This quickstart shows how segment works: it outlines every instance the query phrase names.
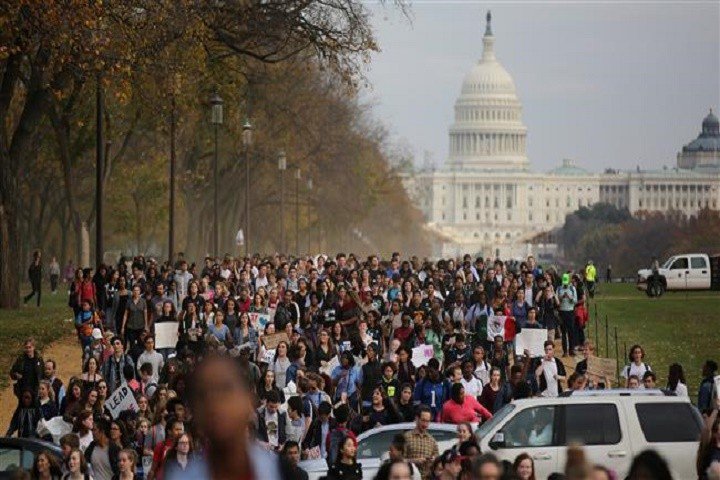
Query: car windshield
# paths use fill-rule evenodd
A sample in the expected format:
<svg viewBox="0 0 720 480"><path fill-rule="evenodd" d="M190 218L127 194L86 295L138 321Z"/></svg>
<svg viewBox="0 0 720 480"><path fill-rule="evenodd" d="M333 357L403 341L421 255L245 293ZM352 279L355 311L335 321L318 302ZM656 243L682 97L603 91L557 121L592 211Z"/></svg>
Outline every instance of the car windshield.
<svg viewBox="0 0 720 480"><path fill-rule="evenodd" d="M671 257L663 263L661 268L669 269L670 267L670 266L675 259L676 257L672 256L674 257Z"/></svg>
<svg viewBox="0 0 720 480"><path fill-rule="evenodd" d="M497 412L493 414L493 417L489 420L481 425L476 432L476 435L480 441L481 439L491 431L505 418L514 410L516 406L513 403L507 404Z"/></svg>

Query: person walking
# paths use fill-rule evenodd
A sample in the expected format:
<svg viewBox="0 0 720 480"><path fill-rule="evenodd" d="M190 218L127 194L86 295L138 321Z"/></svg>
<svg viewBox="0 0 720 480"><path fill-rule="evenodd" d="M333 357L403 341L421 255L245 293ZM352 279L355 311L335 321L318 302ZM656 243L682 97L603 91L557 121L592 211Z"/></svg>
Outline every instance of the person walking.
<svg viewBox="0 0 720 480"><path fill-rule="evenodd" d="M53 295L57 294L57 290L61 271L59 262L57 261L56 257L52 257L52 259L49 265L49 275L51 286L51 292Z"/></svg>
<svg viewBox="0 0 720 480"><path fill-rule="evenodd" d="M45 365L40 353L35 349L35 342L33 338L27 338L24 343L24 350L22 354L18 356L11 369L10 374L10 378L15 381L14 388L15 395L20 399L22 391L28 389L32 392L34 398L37 394L40 382L43 378Z"/></svg>
<svg viewBox="0 0 720 480"><path fill-rule="evenodd" d="M566 357L574 353L574 349L577 345L577 337L574 314L575 309L578 299L577 291L570 281L570 274L566 273L562 275L562 284L557 293L557 297L560 303L559 308L561 323L562 342L563 356Z"/></svg>
<svg viewBox="0 0 720 480"><path fill-rule="evenodd" d="M404 455L406 459L414 464L420 471L423 478L428 478L430 474L430 469L433 461L439 454L439 450L437 442L427 431L432 419L432 413L429 407L425 405L419 405L416 411L416 429L406 432L405 437L405 450Z"/></svg>
<svg viewBox="0 0 720 480"><path fill-rule="evenodd" d="M597 278L597 271L594 265L592 260L588 260L587 264L585 268L585 282L590 298L594 298L595 290L595 286Z"/></svg>
<svg viewBox="0 0 720 480"><path fill-rule="evenodd" d="M37 294L36 299L37 307L40 307L41 297L41 287L43 271L41 260L41 254L39 250L36 250L33 254L33 260L28 269L28 275L32 290L23 300L24 304L27 304L32 297Z"/></svg>

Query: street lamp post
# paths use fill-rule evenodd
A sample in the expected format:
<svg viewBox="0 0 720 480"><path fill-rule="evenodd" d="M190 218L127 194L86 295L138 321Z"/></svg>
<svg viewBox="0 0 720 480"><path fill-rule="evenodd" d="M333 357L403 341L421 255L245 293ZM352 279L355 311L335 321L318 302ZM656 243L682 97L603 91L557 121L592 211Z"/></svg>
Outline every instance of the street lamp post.
<svg viewBox="0 0 720 480"><path fill-rule="evenodd" d="M103 225L104 195L104 188L103 182L105 161L104 156L103 119L104 111L104 96L101 73L98 73L96 77L96 263L96 267L103 263L104 259Z"/></svg>
<svg viewBox="0 0 720 480"><path fill-rule="evenodd" d="M285 238L284 215L285 190L284 185L284 173L287 168L287 161L285 152L281 150L278 155L278 168L280 172L280 178L281 186L280 190L281 198L280 221L281 238L280 245L280 253L284 253L285 245Z"/></svg>
<svg viewBox="0 0 720 480"><path fill-rule="evenodd" d="M245 255L247 258L250 254L249 244L250 236L250 168L249 164L250 160L249 150L252 144L253 136L252 126L247 118L242 128L242 140L245 159L245 197L245 231L244 235L245 243Z"/></svg>
<svg viewBox="0 0 720 480"><path fill-rule="evenodd" d="M216 91L210 98L211 110L211 122L214 127L214 154L213 177L214 188L213 211L213 219L214 223L213 232L213 241L214 255L217 259L219 255L219 233L218 210L218 128L223 122L223 100Z"/></svg>
<svg viewBox="0 0 720 480"><path fill-rule="evenodd" d="M295 236L295 251L298 258L300 254L299 243L299 215L300 209L299 196L301 173L300 167L296 167L295 175L296 185L296 197L295 201L296 205Z"/></svg>
<svg viewBox="0 0 720 480"><path fill-rule="evenodd" d="M174 235L175 213L175 171L176 167L175 146L176 124L176 101L174 91L171 96L170 127L170 154L169 209L169 221L168 258L172 268L174 253Z"/></svg>
<svg viewBox="0 0 720 480"><path fill-rule="evenodd" d="M307 223L308 227L307 236L307 253L310 253L312 251L311 240L311 220L310 222L311 214L310 193L313 188L313 182L312 178L308 178L307 183L308 194L307 203Z"/></svg>

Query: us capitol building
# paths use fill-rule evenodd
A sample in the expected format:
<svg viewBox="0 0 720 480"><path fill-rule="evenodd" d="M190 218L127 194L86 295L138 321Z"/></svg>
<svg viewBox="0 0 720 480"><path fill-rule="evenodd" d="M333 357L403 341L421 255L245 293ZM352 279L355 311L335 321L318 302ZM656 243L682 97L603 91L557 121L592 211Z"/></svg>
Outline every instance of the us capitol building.
<svg viewBox="0 0 720 480"><path fill-rule="evenodd" d="M555 228L563 225L566 216L581 207L605 201L636 214L650 211L673 212L687 216L695 215L701 208L720 209L720 123L712 111L703 119L701 134L678 152L676 169L619 171L609 169L602 173L592 173L575 165L571 160L563 160L562 165L546 173L532 173L526 151L527 129L522 120L522 105L517 95L513 79L495 56L491 17L488 11L481 59L464 78L460 95L455 103L454 120L449 129L449 155L442 169L401 173L402 181L411 198L422 211L428 227L444 239L432 252L438 256L481 253L486 256L519 257L538 251L536 239Z"/></svg>

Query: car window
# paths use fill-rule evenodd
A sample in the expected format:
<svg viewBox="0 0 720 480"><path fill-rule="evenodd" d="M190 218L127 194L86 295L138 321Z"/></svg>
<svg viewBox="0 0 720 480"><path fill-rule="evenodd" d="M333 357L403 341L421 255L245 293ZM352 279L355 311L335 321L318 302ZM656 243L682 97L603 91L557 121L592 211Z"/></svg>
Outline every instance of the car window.
<svg viewBox="0 0 720 480"><path fill-rule="evenodd" d="M359 459L368 458L379 458L383 453L387 452L390 444L395 435L403 432L396 430L385 430L371 435L359 442L357 456Z"/></svg>
<svg viewBox="0 0 720 480"><path fill-rule="evenodd" d="M682 257L675 260L675 261L672 265L671 269L687 269L688 267L688 260L686 257Z"/></svg>
<svg viewBox="0 0 720 480"><path fill-rule="evenodd" d="M638 403L635 407L642 430L646 440L651 443L658 442L697 442L699 438L701 429L701 421L691 405L684 403Z"/></svg>
<svg viewBox="0 0 720 480"><path fill-rule="evenodd" d="M32 469L33 464L35 459L35 452L34 452L29 449L24 449L22 455L22 467L25 469Z"/></svg>
<svg viewBox="0 0 720 480"><path fill-rule="evenodd" d="M498 411L494 413L492 418L486 422L482 423L476 432L476 436L480 439L482 439L489 433L509 415L516 407L514 403L509 403L504 406Z"/></svg>
<svg viewBox="0 0 720 480"><path fill-rule="evenodd" d="M0 450L0 471L6 472L15 470L21 467L21 450L16 448L8 447L2 447Z"/></svg>
<svg viewBox="0 0 720 480"><path fill-rule="evenodd" d="M696 269L703 269L707 268L707 263L704 257L691 257L691 268Z"/></svg>
<svg viewBox="0 0 720 480"><path fill-rule="evenodd" d="M566 438L564 444L575 443L581 443L585 445L610 445L619 443L622 437L617 410L615 404L597 404L581 405L566 405L565 410L564 429Z"/></svg>
<svg viewBox="0 0 720 480"><path fill-rule="evenodd" d="M378 458L387 452L394 436L400 433L404 433L404 430L393 430L380 431L371 435L359 442L357 458ZM430 428L428 432L438 443L455 440L456 434L455 430L443 430Z"/></svg>
<svg viewBox="0 0 720 480"><path fill-rule="evenodd" d="M503 428L505 444L508 447L538 447L549 446L553 444L554 436L554 425L556 408L553 406L540 406L526 409L520 412L506 424Z"/></svg>
<svg viewBox="0 0 720 480"><path fill-rule="evenodd" d="M430 428L429 432L431 435L438 443L451 440L456 440L457 436L456 430L449 431L447 430L437 430Z"/></svg>

